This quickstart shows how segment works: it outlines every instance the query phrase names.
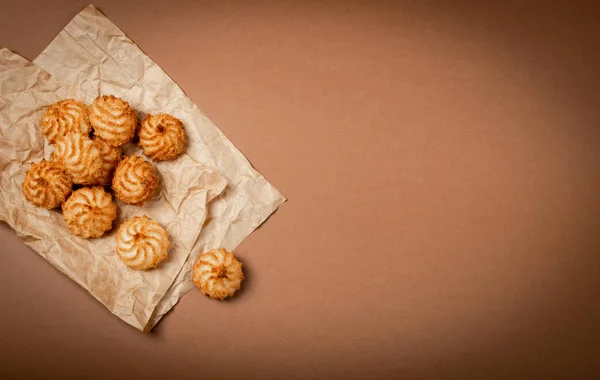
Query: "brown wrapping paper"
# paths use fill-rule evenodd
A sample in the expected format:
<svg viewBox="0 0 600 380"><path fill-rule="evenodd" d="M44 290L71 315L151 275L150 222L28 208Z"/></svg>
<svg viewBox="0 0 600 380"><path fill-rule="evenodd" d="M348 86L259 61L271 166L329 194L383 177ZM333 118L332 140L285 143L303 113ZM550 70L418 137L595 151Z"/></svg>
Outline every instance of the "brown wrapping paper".
<svg viewBox="0 0 600 380"><path fill-rule="evenodd" d="M285 201L284 197L257 172L225 136L200 111L174 82L147 56L113 24L90 5L76 16L33 62L43 70L6 51L0 56L3 80L0 95L9 106L0 106L0 121L11 126L10 133L3 129L0 138L0 158L2 193L0 200L0 219L6 220L26 243L89 291L118 316L139 329L149 330L192 286L190 269L199 254L211 248L222 247L232 250ZM41 157L48 152L39 133L38 121L44 106L69 95L87 102L100 94L114 94L128 100L142 118L148 112L165 112L173 114L184 122L189 139L189 145L181 162L158 164L163 184L168 191L155 196L152 202L158 214L156 218L162 223L167 219L179 221L169 226L169 231L185 237L178 244L184 252L168 263L173 277L157 279L163 271L151 276L156 282L143 280L147 294L132 296L132 288L119 282L112 286L113 297L105 302L96 294L108 289L110 284L100 283L88 284L88 277L102 277L95 266L77 272L83 280L71 273L62 260L71 256L48 253L63 250L59 242L74 240L67 236L53 236L62 221L22 202L20 209L7 201L13 197L23 199L19 186L25 169L19 163ZM42 229L52 242L35 243ZM206 209L204 205L220 191L226 180L228 186ZM114 261L114 255L105 249L100 261ZM172 211L158 205L163 198L171 203ZM131 210L120 203L121 215L141 210ZM43 224L43 219L55 226L49 230ZM82 248L80 242L68 246ZM132 272L120 266L118 271ZM12 94L10 98L5 99L4 93Z"/></svg>

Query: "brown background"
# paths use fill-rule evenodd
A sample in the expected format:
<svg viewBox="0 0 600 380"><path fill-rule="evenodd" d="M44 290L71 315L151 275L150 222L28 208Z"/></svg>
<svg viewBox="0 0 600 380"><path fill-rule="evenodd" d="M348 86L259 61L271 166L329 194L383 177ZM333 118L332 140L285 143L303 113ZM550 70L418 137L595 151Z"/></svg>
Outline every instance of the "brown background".
<svg viewBox="0 0 600 380"><path fill-rule="evenodd" d="M236 251L248 269L244 291L231 302L215 302L192 290L151 334L143 335L111 315L104 307L19 241L6 225L0 225L0 351L0 377L43 378L263 378L590 378L600 375L600 165L600 7L593 3L449 2L229 2L99 1L94 3L168 73L267 178L290 200ZM32 60L87 2L78 1L21 1L0 2L0 44Z"/></svg>

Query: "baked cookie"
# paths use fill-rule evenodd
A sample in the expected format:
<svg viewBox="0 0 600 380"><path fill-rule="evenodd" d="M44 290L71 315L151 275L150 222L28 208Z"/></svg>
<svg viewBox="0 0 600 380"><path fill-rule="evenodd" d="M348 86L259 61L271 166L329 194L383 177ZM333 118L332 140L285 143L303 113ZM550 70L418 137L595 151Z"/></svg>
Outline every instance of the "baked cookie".
<svg viewBox="0 0 600 380"><path fill-rule="evenodd" d="M85 104L71 99L65 99L47 107L45 112L41 120L41 130L51 144L55 142L58 137L63 136L71 132L80 133L86 135L90 134L91 128L89 121L87 108Z"/></svg>
<svg viewBox="0 0 600 380"><path fill-rule="evenodd" d="M143 270L157 267L159 263L167 259L170 245L170 241L168 233L159 223L144 216L140 217L137 216L121 224L116 236L116 253L124 263L132 269Z"/></svg>
<svg viewBox="0 0 600 380"><path fill-rule="evenodd" d="M104 186L110 186L112 182L112 178L115 170L118 163L122 157L122 153L120 147L114 147L110 145L100 138L96 137L93 140L94 143L98 148L100 152L100 157L102 161L102 169L98 178L97 184Z"/></svg>
<svg viewBox="0 0 600 380"><path fill-rule="evenodd" d="M144 154L150 157L154 160L171 160L175 158L183 152L185 148L187 137L182 122L178 119L168 114L159 114L155 115L149 115L142 121L138 131L139 142L139 146L143 148Z"/></svg>
<svg viewBox="0 0 600 380"><path fill-rule="evenodd" d="M101 152L97 145L87 136L77 133L71 132L65 136L61 136L56 140L55 149L52 154L52 159L62 166L70 176L73 182L77 184L88 185L98 184L103 173L103 169L104 165L101 156Z"/></svg>
<svg viewBox="0 0 600 380"><path fill-rule="evenodd" d="M137 155L124 157L118 164L112 181L112 187L118 199L128 204L140 206L152 198L152 195L158 183L158 179L155 173L153 165Z"/></svg>
<svg viewBox="0 0 600 380"><path fill-rule="evenodd" d="M193 266L193 281L200 289L203 294L215 299L224 299L234 295L235 291L239 289L244 276L242 270L242 264L235 257L233 253L221 248L201 254L199 258Z"/></svg>
<svg viewBox="0 0 600 380"><path fill-rule="evenodd" d="M57 164L51 161L41 160L38 164L33 164L26 174L22 186L25 197L33 203L37 205L48 209L52 209L60 206L71 192L72 186L71 180L67 173Z"/></svg>
<svg viewBox="0 0 600 380"><path fill-rule="evenodd" d="M103 187L97 186L95 187L85 187L75 191L72 194L62 206L63 213L63 217L69 230L75 235L85 238L94 238L102 236L105 232L111 229L113 220L117 218L117 207L110 194L105 191Z"/></svg>
<svg viewBox="0 0 600 380"><path fill-rule="evenodd" d="M96 98L92 104L88 107L90 123L94 130L94 135L100 137L110 145L116 147L124 144L131 140L134 135L137 124L137 118L135 113L128 103L123 100L112 95L106 95Z"/></svg>

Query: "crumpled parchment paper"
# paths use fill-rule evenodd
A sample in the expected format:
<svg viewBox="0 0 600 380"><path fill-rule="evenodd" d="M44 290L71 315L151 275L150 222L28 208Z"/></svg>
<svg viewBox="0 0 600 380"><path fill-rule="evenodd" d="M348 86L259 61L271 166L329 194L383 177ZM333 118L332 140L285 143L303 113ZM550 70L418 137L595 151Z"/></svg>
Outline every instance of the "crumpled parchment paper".
<svg viewBox="0 0 600 380"><path fill-rule="evenodd" d="M285 201L285 197L261 175L222 133L192 102L174 82L119 29L90 5L74 18L34 61L35 65L5 50L0 51L0 169L0 219L6 220L26 243L86 289L122 319L141 330L149 331L193 285L191 281L191 267L201 252L223 246L231 251ZM146 213L167 227L174 243L168 262L157 271L137 272L126 268L114 254L114 231L107 237L94 240L79 239L69 234L58 212L44 210L27 203L19 186L27 167L22 163L40 160L49 149L39 131L39 120L45 106L65 97L72 97L89 103L99 94L114 94L128 101L141 118L148 113L166 112L182 120L188 135L186 154L173 162L154 163L161 175L160 188L151 202L140 208L119 203L120 218ZM130 146L126 153L136 152L135 147Z"/></svg>
<svg viewBox="0 0 600 380"><path fill-rule="evenodd" d="M207 215L207 203L223 191L227 182L216 170L206 168L185 154L173 161L154 163L160 180L152 199L141 208L118 202L117 224L136 215L148 215L167 229L172 241L168 260L153 271L134 271L125 266L115 254L115 228L108 234L98 239L85 239L72 235L67 229L59 211L42 209L27 201L21 189L23 178L31 163L49 156L51 149L40 132L39 121L46 106L66 97L72 97L88 102L94 99L55 80L47 72L3 48L0 52L0 158L0 219L5 220L28 245L87 290L115 314L128 323L143 330L157 305L178 275L196 242Z"/></svg>

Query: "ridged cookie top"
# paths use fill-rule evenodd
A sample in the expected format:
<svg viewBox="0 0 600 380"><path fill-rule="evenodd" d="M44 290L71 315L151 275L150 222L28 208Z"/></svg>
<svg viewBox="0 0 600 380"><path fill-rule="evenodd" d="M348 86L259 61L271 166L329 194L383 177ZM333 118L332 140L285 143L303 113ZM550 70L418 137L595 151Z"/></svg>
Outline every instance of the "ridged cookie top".
<svg viewBox="0 0 600 380"><path fill-rule="evenodd" d="M83 103L70 99L65 99L49 106L42 117L41 122L41 130L51 144L55 142L59 137L64 136L71 132L80 133L86 135L90 134L91 128L89 121L87 108Z"/></svg>
<svg viewBox="0 0 600 380"><path fill-rule="evenodd" d="M87 136L80 134L71 132L65 136L59 137L56 142L55 149L52 154L52 159L62 166L70 176L73 182L77 184L88 185L98 184L99 178L102 174L103 166L100 149Z"/></svg>
<svg viewBox="0 0 600 380"><path fill-rule="evenodd" d="M114 192L118 199L126 203L134 205L142 205L146 202L151 199L158 182L158 179L155 173L153 165L137 155L124 157L119 163L115 171L112 184Z"/></svg>
<svg viewBox="0 0 600 380"><path fill-rule="evenodd" d="M96 98L92 104L88 107L90 123L94 129L94 135L100 137L110 145L116 147L124 144L131 140L135 132L137 124L137 118L133 110L128 103L123 100L112 95L106 95Z"/></svg>
<svg viewBox="0 0 600 380"><path fill-rule="evenodd" d="M82 188L73 192L72 194L62 206L63 212L63 217L69 230L76 235L85 238L93 238L102 236L107 231L111 229L113 220L117 217L117 207L110 194L105 191L103 187L93 187L89 188Z"/></svg>
<svg viewBox="0 0 600 380"><path fill-rule="evenodd" d="M99 176L97 183L103 186L110 186L112 182L113 175L117 165L122 157L122 150L118 147L114 147L110 145L100 138L96 137L93 140L94 143L99 150L102 163L102 169Z"/></svg>
<svg viewBox="0 0 600 380"><path fill-rule="evenodd" d="M193 281L200 289L202 293L212 298L221 300L234 295L235 291L239 289L244 278L242 270L242 265L235 257L233 253L221 248L217 249L201 254L193 268Z"/></svg>
<svg viewBox="0 0 600 380"><path fill-rule="evenodd" d="M33 203L37 205L48 209L52 209L60 206L71 192L72 186L71 180L66 172L57 164L53 162L43 160L36 164L33 164L26 174L22 186L25 197Z"/></svg>
<svg viewBox="0 0 600 380"><path fill-rule="evenodd" d="M165 260L168 256L168 250L170 246L170 242L168 233L159 223L144 216L140 217L134 217L127 221L122 223L116 237L116 250L117 254L125 264L133 269L143 270L157 267L159 263Z"/></svg>
<svg viewBox="0 0 600 380"><path fill-rule="evenodd" d="M185 148L187 137L182 122L178 119L168 114L158 114L156 115L149 115L142 121L138 132L139 144L144 150L144 154L150 157L154 160L171 160L175 158L183 152Z"/></svg>

